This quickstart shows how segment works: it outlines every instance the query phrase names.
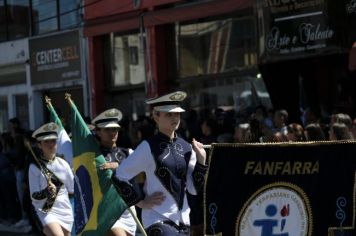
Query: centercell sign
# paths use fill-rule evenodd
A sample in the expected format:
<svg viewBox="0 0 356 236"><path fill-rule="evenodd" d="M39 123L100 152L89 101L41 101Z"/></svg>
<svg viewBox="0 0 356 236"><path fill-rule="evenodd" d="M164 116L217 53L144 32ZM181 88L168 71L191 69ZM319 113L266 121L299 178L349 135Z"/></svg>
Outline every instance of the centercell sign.
<svg viewBox="0 0 356 236"><path fill-rule="evenodd" d="M336 53L342 51L342 46L345 45L347 26L346 2L342 1L322 0L257 0L257 13L259 21L259 56L262 63L280 60L289 59L312 56L323 54Z"/></svg>
<svg viewBox="0 0 356 236"><path fill-rule="evenodd" d="M33 39L29 41L30 55L31 80L33 84L37 84L62 81L66 80L81 79L81 65L80 50L79 35L77 31L76 31L66 33L42 38Z"/></svg>

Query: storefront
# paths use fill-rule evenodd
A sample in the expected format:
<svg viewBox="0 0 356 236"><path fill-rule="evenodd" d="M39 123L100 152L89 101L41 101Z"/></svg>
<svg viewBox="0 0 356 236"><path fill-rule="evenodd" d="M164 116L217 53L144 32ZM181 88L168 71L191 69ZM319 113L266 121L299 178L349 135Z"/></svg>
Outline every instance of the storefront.
<svg viewBox="0 0 356 236"><path fill-rule="evenodd" d="M2 43L0 46L0 50L4 56L0 57L0 132L7 131L7 121L14 117L18 117L24 129L34 129L44 122L49 120L49 115L45 105L44 98L45 95L49 96L52 100L53 105L63 120L69 120L69 107L66 103L64 96L66 92L72 94L72 97L82 114L89 114L89 104L86 79L84 54L85 42L81 36L79 31L74 31L66 31L45 36Z"/></svg>
<svg viewBox="0 0 356 236"><path fill-rule="evenodd" d="M80 112L85 116L89 114L88 95L88 89L86 81L85 64L85 49L86 45L78 30L58 33L44 37L37 37L29 40L29 50L30 54L29 67L30 78L28 82L30 89L28 96L32 98L29 104L30 112L34 118L34 122L35 126L49 119L49 115L44 102L44 97L47 96L51 99L52 103L58 114L64 121L66 125L69 121L70 110L65 97L65 93L71 94L73 100L76 104Z"/></svg>
<svg viewBox="0 0 356 236"><path fill-rule="evenodd" d="M203 1L142 1L136 6L130 1L122 1L114 7L110 7L111 0L98 2L86 9L84 32L89 41L90 79L93 88L92 93L92 108L94 114L108 107L114 106L119 108L132 119L147 113L147 109L143 103L145 99L176 89L180 89L188 92L187 107L201 112L205 109L213 110L217 108L237 110L262 103L267 107L271 106L263 81L259 74L257 67L257 32L254 15L253 1L245 0Z"/></svg>
<svg viewBox="0 0 356 236"><path fill-rule="evenodd" d="M259 56L260 69L275 108L287 108L290 113L292 121L299 121L300 111L310 107L319 116L326 117L335 112L347 113L354 117L356 116L356 78L352 68L352 46L356 39L356 5L354 0L336 1L305 0L289 1L262 1L257 1L256 9L259 26Z"/></svg>

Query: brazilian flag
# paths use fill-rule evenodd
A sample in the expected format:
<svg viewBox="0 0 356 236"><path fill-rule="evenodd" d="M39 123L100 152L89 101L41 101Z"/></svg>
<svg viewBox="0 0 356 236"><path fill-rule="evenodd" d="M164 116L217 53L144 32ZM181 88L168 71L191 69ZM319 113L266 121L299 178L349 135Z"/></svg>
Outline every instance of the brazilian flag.
<svg viewBox="0 0 356 236"><path fill-rule="evenodd" d="M118 194L112 184L111 180L112 170L100 170L98 167L106 162L103 156L100 152L97 142L81 116L77 108L71 99L68 96L67 98L71 107L71 123L73 151L73 165L76 179L75 184L75 225L76 235L91 236L106 235L107 232L126 209L127 205Z"/></svg>

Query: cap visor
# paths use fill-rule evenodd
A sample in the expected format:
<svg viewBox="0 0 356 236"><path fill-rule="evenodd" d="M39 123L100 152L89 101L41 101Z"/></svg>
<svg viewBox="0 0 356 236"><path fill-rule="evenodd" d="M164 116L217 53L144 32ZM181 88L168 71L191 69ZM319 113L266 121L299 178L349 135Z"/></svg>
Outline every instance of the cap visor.
<svg viewBox="0 0 356 236"><path fill-rule="evenodd" d="M53 134L49 134L51 135L42 136L37 138L38 141L41 141L55 139L56 140L58 138L57 135Z"/></svg>
<svg viewBox="0 0 356 236"><path fill-rule="evenodd" d="M111 122L105 122L97 124L97 127L102 128L119 128L120 126L118 123L110 121Z"/></svg>
<svg viewBox="0 0 356 236"><path fill-rule="evenodd" d="M180 113L181 112L185 112L185 110L180 107L176 105L168 105L164 106L160 106L154 107L154 110L162 112L176 112Z"/></svg>

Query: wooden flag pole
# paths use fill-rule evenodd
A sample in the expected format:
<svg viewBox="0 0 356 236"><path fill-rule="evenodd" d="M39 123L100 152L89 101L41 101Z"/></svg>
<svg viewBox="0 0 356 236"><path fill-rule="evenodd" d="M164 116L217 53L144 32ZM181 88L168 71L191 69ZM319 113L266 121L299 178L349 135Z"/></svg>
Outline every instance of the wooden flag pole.
<svg viewBox="0 0 356 236"><path fill-rule="evenodd" d="M130 207L129 206L128 210L133 217L141 233L145 236L147 236L147 234L144 229L141 223L134 212L132 211Z"/></svg>
<svg viewBox="0 0 356 236"><path fill-rule="evenodd" d="M44 175L46 179L48 184L52 183L51 182L51 176L48 176L46 172L44 171L40 162L38 158L34 152L31 146L30 141L26 139L24 143L27 148L31 153L34 159L38 165L40 169L40 170Z"/></svg>

